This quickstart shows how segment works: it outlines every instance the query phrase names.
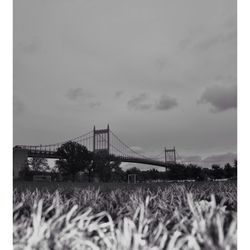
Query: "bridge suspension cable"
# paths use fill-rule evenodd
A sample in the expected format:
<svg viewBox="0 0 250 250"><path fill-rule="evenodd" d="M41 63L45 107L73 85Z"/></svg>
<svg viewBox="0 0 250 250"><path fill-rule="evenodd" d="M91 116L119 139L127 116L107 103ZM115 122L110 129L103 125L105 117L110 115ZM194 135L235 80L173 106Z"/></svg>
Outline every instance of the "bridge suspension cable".
<svg viewBox="0 0 250 250"><path fill-rule="evenodd" d="M119 141L118 142L122 145L122 147L130 151L137 156L142 157L140 158L155 160L162 159L164 155L164 150L162 151L158 154L154 156L146 156L138 152L137 152L134 150L120 139L114 132L110 130L110 132L115 139ZM124 153L120 151L122 150L119 150L120 154L121 153ZM111 146L115 146L113 145L111 144ZM118 150L117 147L115 148Z"/></svg>
<svg viewBox="0 0 250 250"><path fill-rule="evenodd" d="M77 142L77 140L80 141L79 139L88 135L92 133L92 131L89 132L84 134L69 140L65 140L65 141L52 144L38 145L30 145L29 147L39 148L40 147L48 147L59 146L65 143L70 141L74 141Z"/></svg>
<svg viewBox="0 0 250 250"><path fill-rule="evenodd" d="M57 149L63 144L71 141L76 142L85 146L90 151L98 152L100 150L107 150L112 158L118 157L123 161L155 165L165 167L165 164L173 162L171 161L166 161L166 149L162 151L156 155L150 157L138 152L134 149L122 141L114 132L110 130L108 125L107 129L101 129L97 130L95 129L87 133L81 135L69 140L52 144L42 145L29 146L21 145L19 147L30 150L28 154L36 157L39 155L43 157L53 158L57 156ZM165 161L164 157L165 155Z"/></svg>
<svg viewBox="0 0 250 250"><path fill-rule="evenodd" d="M110 133L118 140L120 144L130 151L134 154L136 154L136 155L146 159L150 159L150 158L144 155L137 152L130 147L122 141L121 140L121 139L110 130Z"/></svg>

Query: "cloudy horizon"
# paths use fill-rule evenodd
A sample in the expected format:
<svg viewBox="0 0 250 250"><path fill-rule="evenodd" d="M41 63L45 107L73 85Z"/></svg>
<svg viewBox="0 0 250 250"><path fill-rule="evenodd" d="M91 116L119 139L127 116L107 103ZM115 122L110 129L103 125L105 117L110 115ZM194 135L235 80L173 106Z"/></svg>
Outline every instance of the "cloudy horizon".
<svg viewBox="0 0 250 250"><path fill-rule="evenodd" d="M184 157L198 161L223 162L236 157L237 149L237 14L236 0L208 1L191 0L159 1L130 1L48 0L14 0L14 144L47 144L59 142L69 138L73 138L91 130L94 125L98 128L104 128L109 124L112 130L127 144L145 153L159 152L165 147L176 147L178 152Z"/></svg>

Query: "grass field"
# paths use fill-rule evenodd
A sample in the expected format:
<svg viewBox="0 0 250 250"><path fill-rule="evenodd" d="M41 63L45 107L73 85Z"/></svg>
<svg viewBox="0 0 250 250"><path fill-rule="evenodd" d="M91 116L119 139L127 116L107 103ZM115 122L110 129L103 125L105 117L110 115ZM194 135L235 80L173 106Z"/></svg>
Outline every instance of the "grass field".
<svg viewBox="0 0 250 250"><path fill-rule="evenodd" d="M105 184L51 183L15 182L13 199L14 209L13 214L14 230L13 234L14 242L14 249L136 249L166 249L170 250L189 249L214 249L237 249L237 182L206 182L184 183L158 183L136 184Z"/></svg>

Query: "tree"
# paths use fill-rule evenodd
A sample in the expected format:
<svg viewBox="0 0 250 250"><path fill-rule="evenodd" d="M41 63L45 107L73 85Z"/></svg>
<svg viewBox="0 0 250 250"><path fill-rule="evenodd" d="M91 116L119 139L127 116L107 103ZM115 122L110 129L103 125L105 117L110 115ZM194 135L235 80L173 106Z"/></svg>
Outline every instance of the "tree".
<svg viewBox="0 0 250 250"><path fill-rule="evenodd" d="M193 179L191 180L201 181L206 179L206 176L204 172L201 167L198 166L193 164L189 164L189 165L185 167L185 175L187 179Z"/></svg>
<svg viewBox="0 0 250 250"><path fill-rule="evenodd" d="M78 172L80 171L84 171L88 169L91 164L92 160L92 156L90 152L88 151L86 147L76 142L69 141L64 144L59 148L58 147L57 154L58 154L60 158L56 162L56 166L59 171L60 172L66 174L70 174L72 178L73 181L75 181L75 177Z"/></svg>
<svg viewBox="0 0 250 250"><path fill-rule="evenodd" d="M23 167L22 168L19 172L19 177L22 179L27 180L29 179L30 171L31 173L30 168L28 162L28 160L26 160Z"/></svg>
<svg viewBox="0 0 250 250"><path fill-rule="evenodd" d="M237 159L235 159L234 162L233 173L233 177L237 177Z"/></svg>
<svg viewBox="0 0 250 250"><path fill-rule="evenodd" d="M28 163L30 170L35 171L48 171L50 169L49 166L48 162L46 158L32 158L28 160Z"/></svg>
<svg viewBox="0 0 250 250"><path fill-rule="evenodd" d="M219 165L215 164L213 165L212 166L212 174L213 178L218 179L220 179L224 177L224 171Z"/></svg>
<svg viewBox="0 0 250 250"><path fill-rule="evenodd" d="M237 168L237 159L234 159L234 167Z"/></svg>
<svg viewBox="0 0 250 250"><path fill-rule="evenodd" d="M173 167L172 167L168 170L167 175L168 179L175 180L180 180L187 179L187 177L185 173L186 168L185 165L181 164L177 164Z"/></svg>
<svg viewBox="0 0 250 250"><path fill-rule="evenodd" d="M129 174L141 174L142 171L138 168L137 167L134 167L127 169L126 173Z"/></svg>
<svg viewBox="0 0 250 250"><path fill-rule="evenodd" d="M120 167L120 162L112 159L111 158L109 154L106 150L98 150L93 156L93 165L91 166L89 174L92 175L98 176L101 181L106 182L110 181L115 175L120 178L122 174L122 170Z"/></svg>
<svg viewBox="0 0 250 250"><path fill-rule="evenodd" d="M226 178L230 178L233 177L234 173L233 172L233 167L228 163L224 166L224 170L225 176Z"/></svg>

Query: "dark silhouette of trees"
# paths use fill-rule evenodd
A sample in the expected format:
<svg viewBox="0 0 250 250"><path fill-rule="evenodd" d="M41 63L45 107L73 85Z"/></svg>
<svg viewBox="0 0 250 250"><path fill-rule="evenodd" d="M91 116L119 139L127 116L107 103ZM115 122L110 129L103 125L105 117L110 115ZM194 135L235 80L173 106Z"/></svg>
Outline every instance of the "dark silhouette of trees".
<svg viewBox="0 0 250 250"><path fill-rule="evenodd" d="M219 165L215 164L213 164L212 167L212 179L220 179L225 178L224 171Z"/></svg>
<svg viewBox="0 0 250 250"><path fill-rule="evenodd" d="M22 169L20 170L19 175L20 178L25 180L29 179L26 177L29 176L30 172L31 172L28 162L28 160L26 160L24 165Z"/></svg>
<svg viewBox="0 0 250 250"><path fill-rule="evenodd" d="M60 173L66 174L71 176L72 181L75 181L75 177L78 172L80 171L84 171L88 170L92 162L92 154L88 151L86 147L78 143L70 141L63 144L59 149L58 147L57 153L60 157L61 158L56 161L56 166Z"/></svg>
<svg viewBox="0 0 250 250"><path fill-rule="evenodd" d="M175 180L181 180L188 179L189 176L190 179L190 174L188 177L187 174L187 173L189 169L187 169L185 165L181 164L176 164L172 166L171 165L171 169L170 167L166 172L166 179Z"/></svg>
<svg viewBox="0 0 250 250"><path fill-rule="evenodd" d="M234 166L231 166L228 162L224 167L225 177L228 178L233 178L237 176L237 162L235 159L236 162L234 162Z"/></svg>
<svg viewBox="0 0 250 250"><path fill-rule="evenodd" d="M207 175L202 168L196 165L191 164L185 167L184 168L184 175L183 177L187 179L193 179L191 180L201 181L206 179L207 177Z"/></svg>
<svg viewBox="0 0 250 250"><path fill-rule="evenodd" d="M167 171L160 171L153 169L142 171L138 168L134 167L124 172L120 166L121 163L113 156L109 154L107 150L100 150L93 153L88 151L86 147L78 143L69 141L56 150L60 158L56 162L56 169L50 169L47 160L42 158L33 158L27 161L25 166L20 173L20 177L28 180L32 180L33 175L46 174L50 174L55 179L62 179L60 178L67 179L71 178L74 182L77 173L82 172L81 176L85 175L85 179L87 178L86 173L88 176L89 181L93 181L97 176L100 181L104 182L115 181L127 181L129 174L137 174L137 181L166 180L190 180L197 181L221 179L225 178L230 179L237 179L237 160L235 159L233 164L227 163L223 168L215 164L210 167L212 168L203 168L197 165L190 164L186 165L178 163L167 167Z"/></svg>
<svg viewBox="0 0 250 250"><path fill-rule="evenodd" d="M100 150L94 154L92 170L92 174L95 176L99 177L100 181L107 182L111 177L110 158L108 152L105 150Z"/></svg>
<svg viewBox="0 0 250 250"><path fill-rule="evenodd" d="M129 169L125 172L128 174L140 174L142 172L139 168L133 167Z"/></svg>
<svg viewBox="0 0 250 250"><path fill-rule="evenodd" d="M111 180L114 181L123 181L124 179L124 172L120 166L121 164L121 162L117 161L114 161L110 162L110 168L112 173L111 174Z"/></svg>
<svg viewBox="0 0 250 250"><path fill-rule="evenodd" d="M191 164L187 165L181 164L176 164L172 166L165 171L160 171L153 169L145 171L141 171L137 168L131 168L126 171L127 174L137 174L138 178L137 179L141 181L160 180L187 180L200 181L229 178L228 179L237 177L237 163L231 166L228 162L223 169L218 165L214 164L211 168L203 168L199 166Z"/></svg>
<svg viewBox="0 0 250 250"><path fill-rule="evenodd" d="M237 159L235 159L234 162L234 167L237 168Z"/></svg>
<svg viewBox="0 0 250 250"><path fill-rule="evenodd" d="M232 172L233 168L228 162L224 167L225 177L228 178L232 177L233 172L232 174Z"/></svg>
<svg viewBox="0 0 250 250"><path fill-rule="evenodd" d="M121 168L120 169L120 164L121 162L113 160L110 156L107 150L99 150L93 154L93 163L90 169L89 173L91 177L95 176L99 177L99 181L107 182L114 179L116 177L120 179L123 172Z"/></svg>

